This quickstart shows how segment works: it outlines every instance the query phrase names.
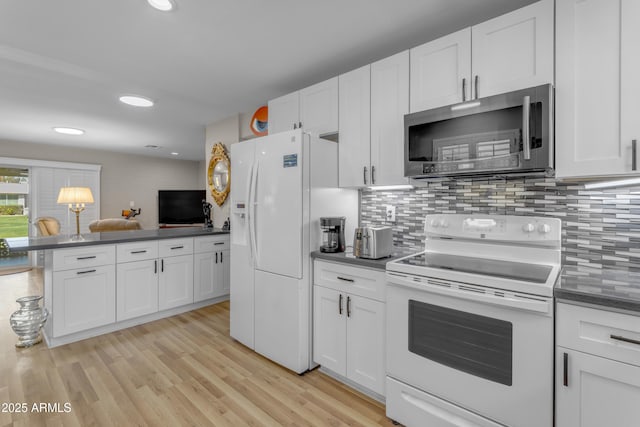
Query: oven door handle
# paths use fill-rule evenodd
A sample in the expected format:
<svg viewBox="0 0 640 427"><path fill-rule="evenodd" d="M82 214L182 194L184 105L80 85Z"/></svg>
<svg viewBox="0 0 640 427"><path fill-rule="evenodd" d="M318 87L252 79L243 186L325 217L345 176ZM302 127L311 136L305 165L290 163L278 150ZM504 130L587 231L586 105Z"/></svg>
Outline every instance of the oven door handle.
<svg viewBox="0 0 640 427"><path fill-rule="evenodd" d="M404 276L391 273L386 274L388 285L406 287L424 292L448 296L482 303L486 303L540 313L550 315L552 306L551 301L543 298L538 299L525 297L519 297L512 295L497 296L492 294L476 292L472 290L466 290L455 287L447 287L439 285L428 284L423 282L416 282Z"/></svg>

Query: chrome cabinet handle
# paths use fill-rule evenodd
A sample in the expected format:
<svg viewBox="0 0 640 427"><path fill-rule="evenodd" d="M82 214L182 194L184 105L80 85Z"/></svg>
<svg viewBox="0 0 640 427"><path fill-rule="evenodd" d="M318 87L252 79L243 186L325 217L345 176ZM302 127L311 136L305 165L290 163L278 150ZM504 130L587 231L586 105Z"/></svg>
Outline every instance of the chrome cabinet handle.
<svg viewBox="0 0 640 427"><path fill-rule="evenodd" d="M337 279L344 281L353 283L355 281L352 279L346 278L339 276L337 276Z"/></svg>
<svg viewBox="0 0 640 427"><path fill-rule="evenodd" d="M351 302L350 296L347 296L347 317L350 317L351 310L350 305L350 300Z"/></svg>
<svg viewBox="0 0 640 427"><path fill-rule="evenodd" d="M217 242L215 243L213 244L215 245L224 245L225 242Z"/></svg>
<svg viewBox="0 0 640 427"><path fill-rule="evenodd" d="M148 251L144 250L140 250L136 251L131 251L130 253L132 254L136 254L145 253Z"/></svg>
<svg viewBox="0 0 640 427"><path fill-rule="evenodd" d="M176 246L169 248L172 250L178 249L182 249L185 247L182 245L180 246Z"/></svg>
<svg viewBox="0 0 640 427"><path fill-rule="evenodd" d="M462 101L465 102L466 100L466 78L463 78L462 81Z"/></svg>
<svg viewBox="0 0 640 427"><path fill-rule="evenodd" d="M95 269L91 269L93 270L79 271L77 273L78 275L82 274L93 273L97 271Z"/></svg>
<svg viewBox="0 0 640 427"><path fill-rule="evenodd" d="M77 257L77 260L81 260L94 259L97 257L95 256L86 256L84 257Z"/></svg>
<svg viewBox="0 0 640 427"><path fill-rule="evenodd" d="M375 166L372 165L371 168L371 183L374 184L375 184Z"/></svg>
<svg viewBox="0 0 640 427"><path fill-rule="evenodd" d="M293 128L294 130L297 129L297 125L298 124L294 123Z"/></svg>
<svg viewBox="0 0 640 427"><path fill-rule="evenodd" d="M530 134L529 122L530 116L530 96L523 96L522 132L523 138L523 156L525 160L531 160Z"/></svg>
<svg viewBox="0 0 640 427"><path fill-rule="evenodd" d="M162 259L161 262L161 272L165 271L164 270L164 259Z"/></svg>
<svg viewBox="0 0 640 427"><path fill-rule="evenodd" d="M610 335L610 338L616 340L634 344L639 345L640 345L640 340L630 339L632 338L627 338L623 336L615 335Z"/></svg>
<svg viewBox="0 0 640 427"><path fill-rule="evenodd" d="M154 260L154 274L157 274L157 260Z"/></svg>
<svg viewBox="0 0 640 427"><path fill-rule="evenodd" d="M216 252L215 255L215 262L217 265L218 261L218 252Z"/></svg>
<svg viewBox="0 0 640 427"><path fill-rule="evenodd" d="M637 140L633 139L635 140L632 140L632 169L633 171L637 170Z"/></svg>
<svg viewBox="0 0 640 427"><path fill-rule="evenodd" d="M223 254L224 253L220 252L220 261L222 264L223 260Z"/></svg>
<svg viewBox="0 0 640 427"><path fill-rule="evenodd" d="M364 185L367 185L367 168L368 167L364 166L363 171L363 175Z"/></svg>
<svg viewBox="0 0 640 427"><path fill-rule="evenodd" d="M478 99L478 84L479 78L477 74L475 77L474 85L475 87L475 99Z"/></svg>
<svg viewBox="0 0 640 427"><path fill-rule="evenodd" d="M301 129L302 127L302 123L300 122L298 122L298 128Z"/></svg>
<svg viewBox="0 0 640 427"><path fill-rule="evenodd" d="M568 353L564 352L566 353L563 353L563 385L568 388Z"/></svg>
<svg viewBox="0 0 640 427"><path fill-rule="evenodd" d="M343 307L342 309L343 295L341 294L339 294L339 315L342 315Z"/></svg>

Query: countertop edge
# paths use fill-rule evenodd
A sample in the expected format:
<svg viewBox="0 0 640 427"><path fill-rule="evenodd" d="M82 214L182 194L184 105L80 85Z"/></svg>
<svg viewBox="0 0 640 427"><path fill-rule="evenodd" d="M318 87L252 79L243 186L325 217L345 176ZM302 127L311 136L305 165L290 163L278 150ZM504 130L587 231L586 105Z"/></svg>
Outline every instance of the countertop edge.
<svg viewBox="0 0 640 427"><path fill-rule="evenodd" d="M637 302L625 299L618 298L610 296L604 296L556 288L554 290L554 298L559 302L565 301L572 302L570 301L585 303L595 306L601 307L606 310L606 308L636 312L640 314L640 301Z"/></svg>

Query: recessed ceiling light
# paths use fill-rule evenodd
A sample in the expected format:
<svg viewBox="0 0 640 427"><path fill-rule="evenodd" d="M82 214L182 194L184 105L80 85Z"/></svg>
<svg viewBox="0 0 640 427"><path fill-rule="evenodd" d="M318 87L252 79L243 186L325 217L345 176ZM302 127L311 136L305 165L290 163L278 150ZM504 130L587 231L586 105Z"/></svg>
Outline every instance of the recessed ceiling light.
<svg viewBox="0 0 640 427"><path fill-rule="evenodd" d="M180 154L177 152L171 152L170 154L174 156L176 156Z"/></svg>
<svg viewBox="0 0 640 427"><path fill-rule="evenodd" d="M54 127L53 129L54 131L62 134L71 135L82 135L86 132L84 130L80 129L64 127Z"/></svg>
<svg viewBox="0 0 640 427"><path fill-rule="evenodd" d="M141 107L150 107L154 105L154 102L150 99L141 96L133 95L124 95L120 96L119 100L124 103L132 106Z"/></svg>
<svg viewBox="0 0 640 427"><path fill-rule="evenodd" d="M171 0L147 0L148 4L150 5L156 9L162 11L171 11L175 6L174 2Z"/></svg>

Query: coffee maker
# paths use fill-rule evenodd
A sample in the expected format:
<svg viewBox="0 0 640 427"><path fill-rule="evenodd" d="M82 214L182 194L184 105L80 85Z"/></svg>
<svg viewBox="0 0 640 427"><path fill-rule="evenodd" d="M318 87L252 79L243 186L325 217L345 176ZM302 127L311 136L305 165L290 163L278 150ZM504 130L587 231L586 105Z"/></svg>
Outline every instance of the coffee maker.
<svg viewBox="0 0 640 427"><path fill-rule="evenodd" d="M320 217L320 227L322 231L322 242L320 247L320 251L330 253L345 252L345 235L344 233L346 217Z"/></svg>

